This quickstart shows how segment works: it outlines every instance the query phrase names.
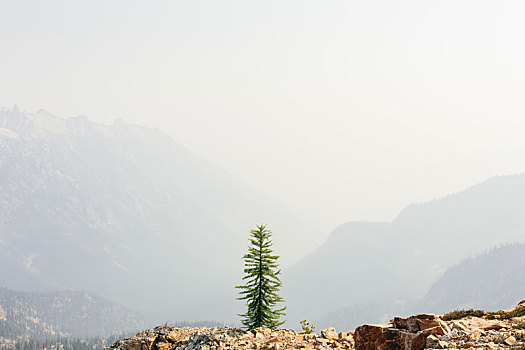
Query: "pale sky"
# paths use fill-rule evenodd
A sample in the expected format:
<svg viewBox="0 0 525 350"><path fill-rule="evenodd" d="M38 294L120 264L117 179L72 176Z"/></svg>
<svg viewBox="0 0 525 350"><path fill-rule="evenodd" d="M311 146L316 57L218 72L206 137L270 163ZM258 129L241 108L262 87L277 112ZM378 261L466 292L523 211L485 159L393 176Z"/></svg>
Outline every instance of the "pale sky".
<svg viewBox="0 0 525 350"><path fill-rule="evenodd" d="M72 1L0 1L0 106L9 107L15 104L30 112L43 108L61 117L85 115L92 120L110 124L115 118L160 129L264 193L302 215L316 220L326 232L349 220L391 220L409 203L429 200L467 188L491 176L525 172L525 1L493 0L404 0L270 0Z"/></svg>

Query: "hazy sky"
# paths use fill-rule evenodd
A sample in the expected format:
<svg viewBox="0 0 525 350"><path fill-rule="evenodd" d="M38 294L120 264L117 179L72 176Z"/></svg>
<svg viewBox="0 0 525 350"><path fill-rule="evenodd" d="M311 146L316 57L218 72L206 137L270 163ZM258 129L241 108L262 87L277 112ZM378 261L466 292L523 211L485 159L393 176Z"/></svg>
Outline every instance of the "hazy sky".
<svg viewBox="0 0 525 350"><path fill-rule="evenodd" d="M86 115L92 120L108 123L117 118L159 128L263 192L300 213L316 219L327 231L348 220L392 220L406 204L436 198L465 188L494 175L525 172L525 1L441 0L386 1L360 0L271 0L71 1L0 1L0 106L18 105L29 112L43 108L62 117Z"/></svg>

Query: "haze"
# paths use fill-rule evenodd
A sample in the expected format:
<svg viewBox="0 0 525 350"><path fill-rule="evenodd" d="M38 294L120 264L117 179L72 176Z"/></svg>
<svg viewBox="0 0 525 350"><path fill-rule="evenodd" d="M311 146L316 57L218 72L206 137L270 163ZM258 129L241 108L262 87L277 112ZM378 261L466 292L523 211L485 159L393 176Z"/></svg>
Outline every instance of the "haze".
<svg viewBox="0 0 525 350"><path fill-rule="evenodd" d="M0 1L0 80L0 104L35 111L42 108L62 117L83 114L96 121L109 123L118 117L132 123L158 128L233 174L256 189L302 215L315 219L325 232L348 220L392 220L406 204L428 200L461 190L494 175L518 173L525 171L525 106L522 101L525 91L525 48L523 44L525 3L521 1L313 1L309 0L223 1L4 1Z"/></svg>

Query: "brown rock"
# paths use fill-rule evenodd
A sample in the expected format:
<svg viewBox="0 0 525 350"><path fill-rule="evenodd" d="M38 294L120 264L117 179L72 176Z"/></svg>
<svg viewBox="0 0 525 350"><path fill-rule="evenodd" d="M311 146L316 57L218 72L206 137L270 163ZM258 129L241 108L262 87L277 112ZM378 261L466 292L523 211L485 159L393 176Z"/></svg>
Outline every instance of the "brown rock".
<svg viewBox="0 0 525 350"><path fill-rule="evenodd" d="M468 338L471 340L476 340L476 341L480 340L481 336L481 334L479 330L474 330L476 331L471 332L468 334Z"/></svg>
<svg viewBox="0 0 525 350"><path fill-rule="evenodd" d="M446 330L445 330L440 326L435 326L437 327L429 328L419 332L420 333L428 337L429 335L442 336L447 334Z"/></svg>
<svg viewBox="0 0 525 350"><path fill-rule="evenodd" d="M437 348L440 349L447 349L449 347L447 342L445 341L440 340L437 345Z"/></svg>
<svg viewBox="0 0 525 350"><path fill-rule="evenodd" d="M345 342L346 342L352 345L354 345L354 340L352 336L348 336L344 338L342 338L338 341Z"/></svg>
<svg viewBox="0 0 525 350"><path fill-rule="evenodd" d="M171 344L166 342L157 342L155 345L157 350L169 350L171 348Z"/></svg>
<svg viewBox="0 0 525 350"><path fill-rule="evenodd" d="M393 320L393 327L397 329L406 330L411 333L415 333L419 331L420 329L418 322L418 321L415 317L403 318L399 317L395 317Z"/></svg>
<svg viewBox="0 0 525 350"><path fill-rule="evenodd" d="M437 319L436 315L432 314L419 314L417 315L411 316L417 319L426 319L428 320Z"/></svg>
<svg viewBox="0 0 525 350"><path fill-rule="evenodd" d="M431 328L433 328L439 325L439 323L437 320L433 319L434 320L422 319L415 319L416 322L418 326L419 330L423 330Z"/></svg>
<svg viewBox="0 0 525 350"><path fill-rule="evenodd" d="M354 335L355 341L355 350L393 350L397 349L416 350L421 350L425 348L426 340L429 335L427 331L414 333L410 333L405 330L374 325L365 325L357 328Z"/></svg>
<svg viewBox="0 0 525 350"><path fill-rule="evenodd" d="M505 343L510 346L515 345L517 342L516 338L514 336L510 336L504 340Z"/></svg>
<svg viewBox="0 0 525 350"><path fill-rule="evenodd" d="M311 340L315 340L316 336L315 334L303 334L303 338L308 341Z"/></svg>
<svg viewBox="0 0 525 350"><path fill-rule="evenodd" d="M426 342L426 336L420 336L420 334L414 333L410 333L400 330L392 328L384 330L378 339L375 344L376 345L375 349L380 350L392 350L397 349L416 350L420 350L424 349Z"/></svg>
<svg viewBox="0 0 525 350"><path fill-rule="evenodd" d="M449 327L453 330L467 331L469 329L460 321L452 321L449 325Z"/></svg>
<svg viewBox="0 0 525 350"><path fill-rule="evenodd" d="M440 319L438 319L440 327L442 328L446 335L447 334L451 332L451 330L447 324L447 323L443 321Z"/></svg>
<svg viewBox="0 0 525 350"><path fill-rule="evenodd" d="M497 320L486 320L481 318L475 317L469 317L469 318L462 320L462 321L468 329L492 330L498 330L504 328L505 326L503 323Z"/></svg>
<svg viewBox="0 0 525 350"><path fill-rule="evenodd" d="M429 335L426 340L426 347L429 348L436 348L439 341L439 340L437 337L433 335Z"/></svg>
<svg viewBox="0 0 525 350"><path fill-rule="evenodd" d="M394 328L401 329L408 329L408 319L406 318L398 317L394 317L392 321L391 321Z"/></svg>
<svg viewBox="0 0 525 350"><path fill-rule="evenodd" d="M338 335L334 327L329 327L327 328L326 328L321 331L321 336L326 339L337 339L338 337Z"/></svg>
<svg viewBox="0 0 525 350"><path fill-rule="evenodd" d="M376 350L376 341L387 327L378 325L364 325L356 328L354 335L355 347L356 350Z"/></svg>
<svg viewBox="0 0 525 350"><path fill-rule="evenodd" d="M419 331L427 329L436 327L441 325L446 333L450 331L446 325L438 318L432 314L420 314L406 318L394 317L393 322L394 328L406 330L411 333L415 333Z"/></svg>
<svg viewBox="0 0 525 350"><path fill-rule="evenodd" d="M430 343L438 344L438 340L437 336L442 336L447 334L451 331L447 324L432 314L421 314L405 318L395 317L391 326L377 325L366 325L356 328L354 336L356 350L386 350L395 349L418 350L424 349L427 344L427 337L432 336Z"/></svg>
<svg viewBox="0 0 525 350"><path fill-rule="evenodd" d="M255 335L260 334L264 336L270 335L271 331L269 328L260 327L252 330L250 331Z"/></svg>
<svg viewBox="0 0 525 350"><path fill-rule="evenodd" d="M146 344L149 350L150 349L151 349L157 338L157 336L152 336L154 337L149 337L145 339Z"/></svg>
<svg viewBox="0 0 525 350"><path fill-rule="evenodd" d="M328 343L328 339L322 338L317 338L315 339L316 343L323 345L326 345Z"/></svg>

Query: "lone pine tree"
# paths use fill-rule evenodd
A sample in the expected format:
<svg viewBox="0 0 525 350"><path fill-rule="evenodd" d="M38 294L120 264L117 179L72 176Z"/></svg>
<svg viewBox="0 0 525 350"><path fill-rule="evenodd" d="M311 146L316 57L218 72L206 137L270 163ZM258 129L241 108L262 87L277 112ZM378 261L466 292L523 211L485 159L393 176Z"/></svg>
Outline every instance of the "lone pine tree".
<svg viewBox="0 0 525 350"><path fill-rule="evenodd" d="M277 294L282 284L279 278L281 271L277 262L279 256L273 254L271 236L271 231L266 228L266 225L258 225L256 229L250 231L251 236L248 251L243 257L245 263L243 280L246 280L246 284L242 286L236 286L236 288L241 289L239 300L247 300L247 313L238 316L244 317L243 324L247 329L252 329L260 327L276 328L284 323L284 321L280 321L280 317L285 315L284 311L286 307L278 309L274 309L277 304L285 300Z"/></svg>

